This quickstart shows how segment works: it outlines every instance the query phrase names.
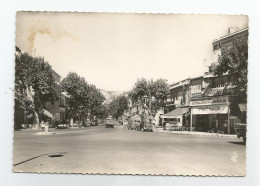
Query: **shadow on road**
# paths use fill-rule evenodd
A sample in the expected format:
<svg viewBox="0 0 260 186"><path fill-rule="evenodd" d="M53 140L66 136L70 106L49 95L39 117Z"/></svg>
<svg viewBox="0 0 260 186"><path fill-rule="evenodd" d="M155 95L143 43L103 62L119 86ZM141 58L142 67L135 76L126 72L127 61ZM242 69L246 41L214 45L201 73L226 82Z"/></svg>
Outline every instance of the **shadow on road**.
<svg viewBox="0 0 260 186"><path fill-rule="evenodd" d="M245 143L243 142L238 142L228 141L228 143L230 143L238 145L245 145Z"/></svg>
<svg viewBox="0 0 260 186"><path fill-rule="evenodd" d="M57 153L52 153L44 154L37 156L31 158L21 162L15 164L12 166L16 166L27 162L32 160L43 156L47 156L48 155L50 157L60 157L64 156L64 154L68 153L66 152L55 152Z"/></svg>

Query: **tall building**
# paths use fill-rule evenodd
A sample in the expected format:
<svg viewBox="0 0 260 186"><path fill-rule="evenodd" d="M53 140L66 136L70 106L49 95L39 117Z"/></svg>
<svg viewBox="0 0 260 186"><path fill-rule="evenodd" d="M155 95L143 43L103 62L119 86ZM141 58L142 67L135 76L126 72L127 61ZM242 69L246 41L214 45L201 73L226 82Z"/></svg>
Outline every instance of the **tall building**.
<svg viewBox="0 0 260 186"><path fill-rule="evenodd" d="M213 60L208 72L201 76L193 78L189 78L178 82L171 85L167 101L166 110L167 113L161 116L162 119L179 127L183 130L190 130L203 131L205 132L213 128L217 128L224 131L226 133L234 133L234 124L237 122L245 122L245 116L246 105L239 104L236 99L236 94L234 91L234 79L229 73L221 76L215 76L213 72L218 64L218 59L221 54L221 47L226 46L230 46L236 38L241 37L243 38L248 37L248 28L240 30L233 28L229 28L229 34L217 39L212 42L213 50ZM238 108L245 108L242 110Z"/></svg>
<svg viewBox="0 0 260 186"><path fill-rule="evenodd" d="M229 34L217 39L212 42L213 48L213 60L208 72L205 73L201 84L201 90L194 94L193 92L191 95L191 100L190 104L191 108L191 125L195 127L196 130L201 131L207 131L212 128L218 128L226 133L234 133L234 125L239 119L240 114L239 106L235 98L236 94L234 91L234 80L232 76L228 74L220 76L214 76L213 72L218 64L218 59L221 54L221 48L232 45L233 41L239 37L248 37L248 28L238 31L234 28L229 28ZM192 88L198 85L191 84L191 90L196 88Z"/></svg>

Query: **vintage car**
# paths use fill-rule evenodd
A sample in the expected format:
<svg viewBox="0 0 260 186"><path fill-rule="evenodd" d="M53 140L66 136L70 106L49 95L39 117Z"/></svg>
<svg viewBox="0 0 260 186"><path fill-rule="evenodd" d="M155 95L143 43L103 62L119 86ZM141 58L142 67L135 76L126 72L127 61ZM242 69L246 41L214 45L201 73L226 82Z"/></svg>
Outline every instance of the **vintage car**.
<svg viewBox="0 0 260 186"><path fill-rule="evenodd" d="M235 130L238 138L242 137L243 139L243 141L246 145L246 133L247 131L246 126L248 125L240 123L236 123L235 126Z"/></svg>
<svg viewBox="0 0 260 186"><path fill-rule="evenodd" d="M115 121L112 116L108 116L105 121L105 127L107 128L111 127L109 128L114 128L115 122Z"/></svg>
<svg viewBox="0 0 260 186"><path fill-rule="evenodd" d="M68 124L62 123L58 124L57 125L58 130L59 129L63 129L68 128Z"/></svg>

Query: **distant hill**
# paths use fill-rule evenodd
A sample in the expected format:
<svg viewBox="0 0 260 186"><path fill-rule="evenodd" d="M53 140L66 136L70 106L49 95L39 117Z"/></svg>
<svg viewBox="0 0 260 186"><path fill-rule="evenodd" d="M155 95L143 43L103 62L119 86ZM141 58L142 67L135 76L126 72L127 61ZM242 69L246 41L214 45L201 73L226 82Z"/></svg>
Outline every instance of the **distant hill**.
<svg viewBox="0 0 260 186"><path fill-rule="evenodd" d="M100 90L105 97L106 99L104 103L107 104L109 104L113 99L114 98L122 94L126 94L128 92L124 91L112 91Z"/></svg>

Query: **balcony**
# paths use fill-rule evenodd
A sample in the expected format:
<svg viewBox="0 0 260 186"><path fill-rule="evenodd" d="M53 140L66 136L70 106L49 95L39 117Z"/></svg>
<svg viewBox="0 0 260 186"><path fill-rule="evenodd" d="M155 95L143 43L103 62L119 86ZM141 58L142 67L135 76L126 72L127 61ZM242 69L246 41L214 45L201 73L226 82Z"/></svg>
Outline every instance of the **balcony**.
<svg viewBox="0 0 260 186"><path fill-rule="evenodd" d="M193 98L203 97L202 96L202 92L194 92L196 93L192 93L191 96Z"/></svg>
<svg viewBox="0 0 260 186"><path fill-rule="evenodd" d="M203 91L202 95L205 96L210 96L210 97L214 96L229 95L234 95L235 91L234 92L234 87L220 87L218 88L207 88Z"/></svg>

